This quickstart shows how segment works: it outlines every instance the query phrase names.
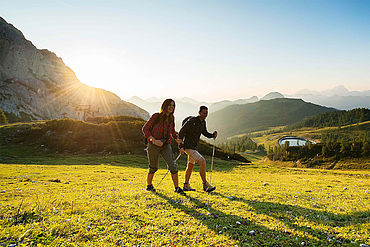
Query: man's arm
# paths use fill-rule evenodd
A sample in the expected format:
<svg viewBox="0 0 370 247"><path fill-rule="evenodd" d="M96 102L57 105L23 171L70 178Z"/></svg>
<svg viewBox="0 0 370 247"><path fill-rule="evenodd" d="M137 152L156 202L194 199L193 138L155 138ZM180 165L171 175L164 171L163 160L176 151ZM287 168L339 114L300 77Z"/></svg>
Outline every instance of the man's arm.
<svg viewBox="0 0 370 247"><path fill-rule="evenodd" d="M206 122L204 122L204 129L202 133L202 134L208 138L212 138L216 137L215 134L216 133L218 132L210 133L209 133L206 126Z"/></svg>

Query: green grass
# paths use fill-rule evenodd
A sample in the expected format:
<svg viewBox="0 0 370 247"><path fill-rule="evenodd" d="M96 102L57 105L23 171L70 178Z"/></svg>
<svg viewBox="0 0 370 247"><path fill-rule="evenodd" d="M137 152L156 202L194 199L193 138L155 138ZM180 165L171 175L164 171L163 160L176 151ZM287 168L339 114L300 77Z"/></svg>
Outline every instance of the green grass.
<svg viewBox="0 0 370 247"><path fill-rule="evenodd" d="M61 157L49 158L48 162L60 165L34 165L0 164L0 243L14 243L27 245L80 246L150 246L301 246L302 242L311 246L357 246L361 243L370 244L370 228L369 171L334 171L282 168L260 163L238 166L233 162L215 160L215 169L212 175L212 183L217 186L217 190L210 194L202 192L198 173L194 172L191 181L197 191L188 193L187 197L179 196L173 192L173 186L169 176L164 180L156 193L144 191L147 168L145 156L126 155L122 156L102 158L93 163L94 157L73 157L64 165L59 164ZM167 170L160 169L155 176L154 185L155 187ZM183 181L185 158L180 161L180 181ZM90 163L90 165L71 165L80 164ZM159 166L164 169L164 163Z"/></svg>
<svg viewBox="0 0 370 247"><path fill-rule="evenodd" d="M260 152L262 151L255 152L251 150L247 150L246 152L241 153L243 157L244 157L251 161L252 162L257 162L261 160L266 156L266 152Z"/></svg>

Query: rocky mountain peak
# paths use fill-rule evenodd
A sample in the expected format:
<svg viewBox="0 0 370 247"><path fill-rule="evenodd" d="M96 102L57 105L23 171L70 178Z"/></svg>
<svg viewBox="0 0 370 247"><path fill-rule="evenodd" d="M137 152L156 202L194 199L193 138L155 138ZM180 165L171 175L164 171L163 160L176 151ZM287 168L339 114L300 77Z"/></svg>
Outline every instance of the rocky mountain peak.
<svg viewBox="0 0 370 247"><path fill-rule="evenodd" d="M26 40L21 31L20 31L0 17L0 107L10 119L14 121L40 119L65 118L84 119L90 116L98 116L121 115L137 116L146 119L150 116L146 111L130 103L123 101L116 95L110 92L100 89L91 87L84 84L79 81L72 69L66 66L61 58L54 53L46 49L37 49L30 41Z"/></svg>

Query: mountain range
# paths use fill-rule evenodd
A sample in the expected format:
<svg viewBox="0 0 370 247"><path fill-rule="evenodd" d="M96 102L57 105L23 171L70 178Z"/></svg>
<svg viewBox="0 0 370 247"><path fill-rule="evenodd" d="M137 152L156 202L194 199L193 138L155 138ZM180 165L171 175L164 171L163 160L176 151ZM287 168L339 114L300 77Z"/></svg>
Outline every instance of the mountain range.
<svg viewBox="0 0 370 247"><path fill-rule="evenodd" d="M200 102L195 100L191 98L183 97L185 98L173 98L176 104L175 115L177 123L181 123L182 120L188 116L192 116L196 115L200 105L205 105L209 107L209 111L210 113L224 108L231 105L237 104L241 104L252 103L258 101L258 98L255 96L250 98L234 100L235 101L226 100L212 103L206 102ZM146 110L151 114L159 111L162 103L164 99L152 97L145 100L139 97L135 96L128 99L127 101L132 103Z"/></svg>
<svg viewBox="0 0 370 247"><path fill-rule="evenodd" d="M210 132L217 130L219 133L221 139L240 134L249 133L254 131L265 130L271 127L293 124L304 119L304 118L331 111L336 111L336 109L326 107L303 101L302 99L280 98L268 100L261 100L257 102L241 105L232 105L211 114L207 119L207 125Z"/></svg>
<svg viewBox="0 0 370 247"><path fill-rule="evenodd" d="M299 98L309 102L329 107L333 107L340 110L350 110L356 108L370 108L370 90L360 91L350 91L342 85L340 85L331 89L318 92L320 91L306 90L308 89L301 90L294 94L290 95L286 95L286 97L293 98Z"/></svg>
<svg viewBox="0 0 370 247"><path fill-rule="evenodd" d="M137 116L146 119L150 116L146 111L131 103L123 101L115 94L102 89L94 88L86 85L80 82L73 71L64 64L63 60L50 51L45 49L38 49L28 40L24 36L21 31L17 29L0 17L0 107L4 112L10 122L44 119L63 118L84 119L94 116L101 116L122 115Z"/></svg>
<svg viewBox="0 0 370 247"><path fill-rule="evenodd" d="M294 94L287 94L285 95L279 92L271 92L267 94L260 99L256 96L249 97L244 99L230 100L226 100L215 102L198 101L189 97L179 98L174 98L176 105L175 115L177 119L177 124L181 123L181 120L190 115L197 115L198 106L205 105L209 107L209 113L211 114L231 105L239 105L257 102L260 100L269 100L279 98L288 98L301 99L307 102L341 110L350 110L356 108L370 108L370 90L362 91L350 91L342 85L340 85L331 89L322 91L322 92L305 89L301 90ZM152 97L147 99L143 99L136 96L127 99L127 101L139 106L152 114L159 111L161 103L163 102L164 98L160 98Z"/></svg>

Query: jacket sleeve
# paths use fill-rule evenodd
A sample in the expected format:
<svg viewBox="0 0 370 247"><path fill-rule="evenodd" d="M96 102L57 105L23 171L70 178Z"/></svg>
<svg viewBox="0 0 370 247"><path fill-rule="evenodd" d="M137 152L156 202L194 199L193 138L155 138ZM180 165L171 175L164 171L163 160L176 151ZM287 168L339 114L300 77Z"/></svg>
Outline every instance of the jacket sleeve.
<svg viewBox="0 0 370 247"><path fill-rule="evenodd" d="M215 136L211 133L210 133L207 131L206 122L204 122L204 129L202 133L202 134L208 138L212 138Z"/></svg>
<svg viewBox="0 0 370 247"><path fill-rule="evenodd" d="M154 113L156 114L153 114L143 127L142 130L143 135L144 133L145 138L147 138L151 136L152 135L151 130L153 126L153 123L157 117L158 117L159 113Z"/></svg>

